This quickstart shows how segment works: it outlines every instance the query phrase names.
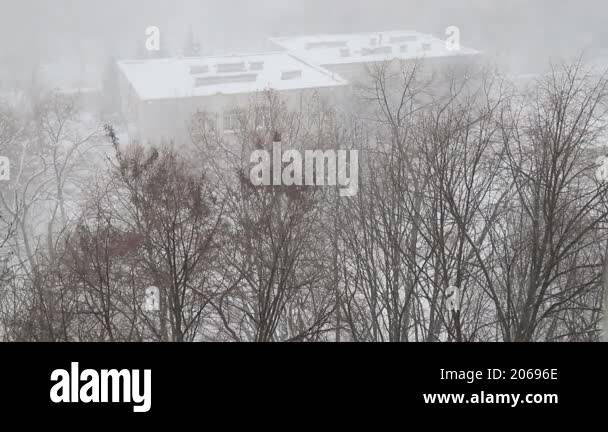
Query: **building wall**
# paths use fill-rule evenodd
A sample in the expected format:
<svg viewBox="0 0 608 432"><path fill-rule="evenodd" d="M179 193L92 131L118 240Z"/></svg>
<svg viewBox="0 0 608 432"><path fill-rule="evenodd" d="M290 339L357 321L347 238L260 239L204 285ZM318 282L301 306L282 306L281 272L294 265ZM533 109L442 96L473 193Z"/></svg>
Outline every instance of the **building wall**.
<svg viewBox="0 0 608 432"><path fill-rule="evenodd" d="M236 109L243 109L253 102L256 94L217 95L204 97L191 98L168 99L149 101L140 101L135 94L131 93L123 100L123 109L128 122L134 126L129 128L130 138L146 143L174 142L179 145L180 141L188 144L191 140L190 133L190 125L197 112L204 112L216 116L218 131L225 131L228 126L225 121L225 115ZM302 97L314 93L319 94L324 101L331 104L339 104L347 93L346 86L318 89L282 91L278 93L286 102L289 109L298 109Z"/></svg>
<svg viewBox="0 0 608 432"><path fill-rule="evenodd" d="M197 111L216 115L218 131L223 131L226 127L224 123L224 114L238 108L246 108L256 96L254 93L228 95L224 94L194 98L181 98L144 101L140 100L130 83L122 75L121 88L123 114L127 122L131 139L144 143L179 142L189 143L191 139L190 134L190 125ZM315 89L282 91L278 93L287 101L289 109L297 109L302 96L316 92L329 103L347 110L353 110L355 102L353 95L356 87L370 82L369 68L375 65L371 63L353 63L351 64L329 65L323 66L333 73L347 80L352 85ZM479 56L455 56L424 59L422 65L423 76L439 75L454 67L463 69L476 63ZM395 62L393 67L398 67L400 62Z"/></svg>

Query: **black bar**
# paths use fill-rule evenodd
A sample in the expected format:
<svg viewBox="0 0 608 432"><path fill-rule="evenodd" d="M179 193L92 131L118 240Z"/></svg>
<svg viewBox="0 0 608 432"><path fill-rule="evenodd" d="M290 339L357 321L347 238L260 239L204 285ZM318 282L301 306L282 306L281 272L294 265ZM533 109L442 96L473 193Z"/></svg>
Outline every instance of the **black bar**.
<svg viewBox="0 0 608 432"><path fill-rule="evenodd" d="M2 344L0 348L0 365L4 371L0 403L5 413L18 416L34 412L53 418L104 418L109 413L113 418L128 417L138 421L152 418L169 417L178 412L183 420L203 414L207 420L222 421L227 415L253 419L260 413L306 411L308 416L321 416L329 410L355 410L359 415L373 417L394 413L398 415L432 413L501 411L505 414L600 410L606 405L608 345L604 344ZM81 373L85 369L151 370L151 410L146 413L133 413L133 403L54 403L50 400L51 374L55 369L70 370L72 362L77 362ZM504 394L557 395L557 400L545 403L520 403L515 406L504 402L488 403L487 398ZM425 404L423 394L443 394L452 393L475 394L486 398L476 403ZM504 379L488 379L488 369L502 372Z"/></svg>

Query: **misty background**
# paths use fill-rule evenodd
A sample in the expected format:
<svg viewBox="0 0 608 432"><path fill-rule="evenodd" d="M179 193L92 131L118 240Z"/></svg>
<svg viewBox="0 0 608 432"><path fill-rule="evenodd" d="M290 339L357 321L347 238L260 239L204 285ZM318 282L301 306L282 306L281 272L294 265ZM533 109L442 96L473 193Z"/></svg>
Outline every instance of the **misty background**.
<svg viewBox="0 0 608 432"><path fill-rule="evenodd" d="M576 56L583 52L588 60L604 59L603 47L608 43L607 23L608 3L598 0L567 1L551 0L290 0L107 0L102 2L90 0L59 0L51 1L29 0L0 0L0 88L11 89L31 79L31 75L40 65L56 63L77 65L83 78L92 82L98 81L104 65L113 58L134 58L143 50L147 26L158 26L161 31L162 54L166 56L180 55L189 30L201 45L201 55L274 49L267 41L267 37L315 33L352 32L408 29L431 33L442 38L446 27L453 25L459 26L463 44L483 51L513 72L525 74L541 72L551 60Z"/></svg>

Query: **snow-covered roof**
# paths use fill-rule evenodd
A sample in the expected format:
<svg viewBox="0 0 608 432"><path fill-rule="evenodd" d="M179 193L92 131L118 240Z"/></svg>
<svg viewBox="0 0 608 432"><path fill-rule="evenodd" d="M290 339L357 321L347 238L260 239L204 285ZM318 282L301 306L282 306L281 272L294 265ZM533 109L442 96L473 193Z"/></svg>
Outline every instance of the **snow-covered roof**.
<svg viewBox="0 0 608 432"><path fill-rule="evenodd" d="M347 85L346 81L321 67L311 65L285 52L271 52L267 53L217 56L213 57L192 57L123 61L118 63L120 69L142 100L197 97L224 94L252 93L268 89L283 90L330 87Z"/></svg>
<svg viewBox="0 0 608 432"><path fill-rule="evenodd" d="M448 50L445 41L431 35L413 31L382 31L384 32L337 34L323 34L303 36L270 38L271 41L298 57L319 65L326 66L343 64L379 62L396 59L404 59L425 58L471 55L476 55L481 53L473 49L462 47L458 50Z"/></svg>

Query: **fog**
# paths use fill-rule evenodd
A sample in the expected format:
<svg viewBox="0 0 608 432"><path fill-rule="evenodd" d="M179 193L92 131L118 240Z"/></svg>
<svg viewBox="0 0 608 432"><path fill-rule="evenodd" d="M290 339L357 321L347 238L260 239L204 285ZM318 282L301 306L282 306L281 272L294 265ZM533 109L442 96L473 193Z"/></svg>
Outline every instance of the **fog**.
<svg viewBox="0 0 608 432"><path fill-rule="evenodd" d="M442 36L447 26L454 25L460 28L463 43L493 56L517 72L530 73L537 71L556 58L573 57L584 51L588 57L600 56L603 44L608 43L608 31L605 27L608 5L600 0L565 1L545 0L308 0L131 0L107 0L102 2L90 0L1 0L0 29L0 66L5 87L29 74L40 64L59 61L70 61L94 65L101 64L111 57L124 58L134 57L144 42L146 27L154 25L160 27L163 52L168 55L178 55L189 28L202 44L202 54L269 49L266 37L321 32L345 32L411 29Z"/></svg>

